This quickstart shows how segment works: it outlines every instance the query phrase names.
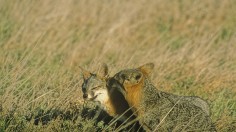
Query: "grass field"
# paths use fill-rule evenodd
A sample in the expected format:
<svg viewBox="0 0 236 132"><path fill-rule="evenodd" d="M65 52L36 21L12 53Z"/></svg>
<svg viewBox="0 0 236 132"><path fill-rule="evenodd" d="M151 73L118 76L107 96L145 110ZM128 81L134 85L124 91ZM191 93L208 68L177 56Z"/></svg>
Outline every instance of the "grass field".
<svg viewBox="0 0 236 132"><path fill-rule="evenodd" d="M111 76L122 69L127 68L133 68L152 61L156 66L151 78L156 87L163 91L169 92L180 95L192 95L199 96L208 101L211 109L211 117L218 131L232 131L236 129L236 7L236 0L200 0L196 1L184 0L149 0L130 1L122 0L117 1L103 0L99 1L93 0L49 0L45 1L31 0L16 1L12 0L0 0L0 132L5 131L92 131L105 129L109 130L116 129L102 121L96 122L96 119L83 116L84 109L96 113L93 104L83 104L81 90L82 79L79 65L95 73L99 65L102 61L108 64Z"/></svg>

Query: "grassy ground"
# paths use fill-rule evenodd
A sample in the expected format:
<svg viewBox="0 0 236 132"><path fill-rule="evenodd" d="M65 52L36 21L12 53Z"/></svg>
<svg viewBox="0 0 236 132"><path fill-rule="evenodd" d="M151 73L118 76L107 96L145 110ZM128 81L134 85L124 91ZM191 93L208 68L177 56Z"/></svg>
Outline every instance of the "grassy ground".
<svg viewBox="0 0 236 132"><path fill-rule="evenodd" d="M211 109L211 117L215 123L218 131L231 131L236 129L236 21L236 0L201 0L197 1L181 0L173 1L169 0L131 1L121 0L117 1L103 0L99 1L91 0L50 0L46 1L26 0L17 1L11 0L0 0L0 131L82 131L92 131L107 128L108 124L94 119L97 113L93 105L83 104L81 93L82 78L78 65L95 72L98 68L97 63L106 62L110 67L110 76L124 68L133 68L148 62L155 62L155 69L152 78L153 82L160 90L182 95L194 95L202 97L209 102ZM106 130L115 129L111 126Z"/></svg>

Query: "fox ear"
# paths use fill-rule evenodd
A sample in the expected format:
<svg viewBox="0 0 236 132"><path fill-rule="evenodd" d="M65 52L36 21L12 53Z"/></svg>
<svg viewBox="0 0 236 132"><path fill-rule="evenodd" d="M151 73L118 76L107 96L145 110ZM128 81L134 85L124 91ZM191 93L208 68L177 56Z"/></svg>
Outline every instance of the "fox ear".
<svg viewBox="0 0 236 132"><path fill-rule="evenodd" d="M108 76L108 68L107 64L103 63L102 64L99 69L98 71L98 75L99 75L104 78L107 78Z"/></svg>
<svg viewBox="0 0 236 132"><path fill-rule="evenodd" d="M139 71L140 69L142 73L146 75L148 75L152 72L154 68L154 64L152 63L148 63L146 64L139 67L138 66Z"/></svg>
<svg viewBox="0 0 236 132"><path fill-rule="evenodd" d="M78 67L81 69L83 76L84 81L85 80L89 78L91 75L92 74L88 71L84 69L80 66Z"/></svg>

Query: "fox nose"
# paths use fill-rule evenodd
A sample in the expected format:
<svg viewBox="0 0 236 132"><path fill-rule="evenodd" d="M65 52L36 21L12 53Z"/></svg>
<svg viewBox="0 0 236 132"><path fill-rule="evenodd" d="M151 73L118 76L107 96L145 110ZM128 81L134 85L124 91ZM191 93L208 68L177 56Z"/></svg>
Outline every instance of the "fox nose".
<svg viewBox="0 0 236 132"><path fill-rule="evenodd" d="M83 97L85 100L88 96L89 95L85 93L84 95L83 93Z"/></svg>

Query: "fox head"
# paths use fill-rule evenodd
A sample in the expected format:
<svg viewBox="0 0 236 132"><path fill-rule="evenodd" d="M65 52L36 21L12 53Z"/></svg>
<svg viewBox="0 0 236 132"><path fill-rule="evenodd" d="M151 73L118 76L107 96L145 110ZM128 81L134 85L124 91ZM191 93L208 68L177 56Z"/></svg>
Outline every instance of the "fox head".
<svg viewBox="0 0 236 132"><path fill-rule="evenodd" d="M95 101L100 103L104 101L108 98L108 92L106 88L106 81L108 78L108 68L106 64L103 64L99 69L98 73L96 74L90 72L86 70L81 67L79 68L81 69L84 81L82 85L82 89L83 95L84 100L88 100Z"/></svg>
<svg viewBox="0 0 236 132"><path fill-rule="evenodd" d="M114 79L118 81L120 85L116 85L119 86L118 89L126 98L127 94L128 93L132 93L136 91L139 88L143 87L145 78L148 78L154 67L154 64L152 63L148 63L146 64L134 69L126 69L121 71L116 74L115 73Z"/></svg>
<svg viewBox="0 0 236 132"><path fill-rule="evenodd" d="M82 89L83 95L84 100L87 100L95 102L104 110L111 116L119 116L118 120L128 120L130 116L131 118L129 119L133 119L133 115L131 111L129 110L129 106L124 97L116 88L117 85L113 85L116 81L115 79L108 77L108 68L106 64L103 64L100 68L97 74L92 73L88 71L87 71L80 67L80 68L82 72L84 81L82 85Z"/></svg>

